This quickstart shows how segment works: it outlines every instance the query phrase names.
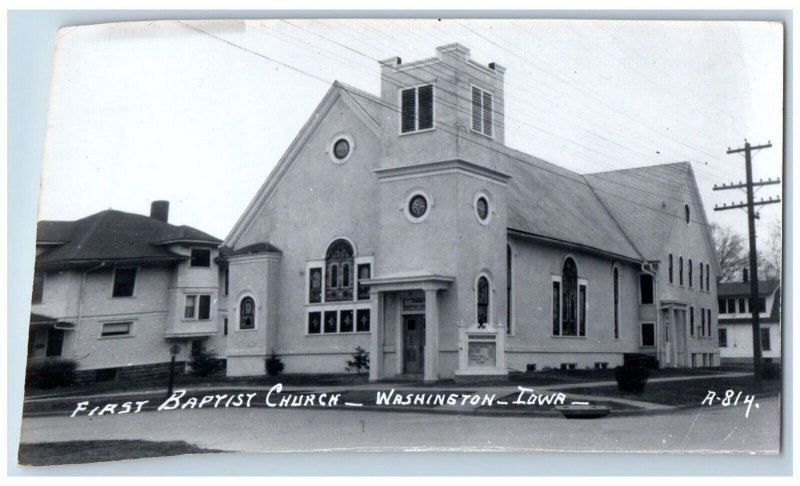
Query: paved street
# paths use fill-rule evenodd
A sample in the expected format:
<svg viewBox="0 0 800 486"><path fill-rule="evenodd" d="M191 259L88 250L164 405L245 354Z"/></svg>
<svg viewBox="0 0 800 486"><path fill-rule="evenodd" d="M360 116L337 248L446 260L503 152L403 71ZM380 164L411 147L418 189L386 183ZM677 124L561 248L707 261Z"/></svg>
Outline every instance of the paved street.
<svg viewBox="0 0 800 486"><path fill-rule="evenodd" d="M355 410L273 409L202 409L95 417L80 416L70 420L69 416L27 417L23 421L22 442L108 439L183 440L201 447L237 451L379 450L451 450L460 449L611 451L732 451L765 453L778 452L780 427L779 398L761 398L758 408L751 408L749 419L745 417L746 407L692 409L667 414L634 416L588 420L569 420L562 418L510 416L492 417L464 415L363 411Z"/></svg>

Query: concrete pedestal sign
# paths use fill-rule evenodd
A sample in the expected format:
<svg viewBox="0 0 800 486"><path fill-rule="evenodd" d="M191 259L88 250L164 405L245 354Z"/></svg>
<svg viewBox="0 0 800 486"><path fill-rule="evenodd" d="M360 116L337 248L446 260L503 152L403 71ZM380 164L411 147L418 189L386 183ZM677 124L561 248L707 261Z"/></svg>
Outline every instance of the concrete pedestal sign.
<svg viewBox="0 0 800 486"><path fill-rule="evenodd" d="M466 381L507 377L508 373L505 362L505 328L501 323L480 325L476 324L459 326L459 366L455 373L455 381Z"/></svg>

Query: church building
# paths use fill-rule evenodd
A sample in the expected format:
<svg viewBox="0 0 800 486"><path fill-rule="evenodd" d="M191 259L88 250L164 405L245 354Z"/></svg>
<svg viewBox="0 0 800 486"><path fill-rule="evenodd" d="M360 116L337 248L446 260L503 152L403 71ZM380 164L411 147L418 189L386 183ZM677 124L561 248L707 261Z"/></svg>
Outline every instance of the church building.
<svg viewBox="0 0 800 486"><path fill-rule="evenodd" d="M405 64L397 57L380 62L382 90L378 96L335 82L221 245L219 263L227 271L228 293L220 298L229 315L225 351L229 376L264 374L264 359L275 354L285 363L285 373L342 373L357 346L370 352L370 380L395 378L467 380L503 376L514 370L607 368L642 356L661 367L719 366L716 278L719 272L708 224L691 165L685 162L582 175L505 146L504 67L474 62L465 46L453 44L437 48L434 57Z"/></svg>

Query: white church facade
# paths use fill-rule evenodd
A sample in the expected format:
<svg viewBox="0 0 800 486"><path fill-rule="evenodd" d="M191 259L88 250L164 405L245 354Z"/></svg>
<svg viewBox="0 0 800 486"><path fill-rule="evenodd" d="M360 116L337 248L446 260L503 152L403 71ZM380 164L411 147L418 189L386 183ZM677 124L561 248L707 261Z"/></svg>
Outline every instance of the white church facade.
<svg viewBox="0 0 800 486"><path fill-rule="evenodd" d="M679 163L592 174L579 174L512 149L504 145L504 69L497 64L481 65L470 59L468 48L455 44L439 47L434 58L403 64L398 57L381 62L381 94L376 96L335 82L221 245L219 263L227 273L227 292L221 292L219 307L228 310L225 355L229 376L264 374L264 358L274 354L285 363L285 373L341 373L357 345L369 351L371 380L405 376L429 381L506 375L511 370L610 368L635 357L649 356L662 367L718 366L716 276L718 272L708 223L690 163Z"/></svg>

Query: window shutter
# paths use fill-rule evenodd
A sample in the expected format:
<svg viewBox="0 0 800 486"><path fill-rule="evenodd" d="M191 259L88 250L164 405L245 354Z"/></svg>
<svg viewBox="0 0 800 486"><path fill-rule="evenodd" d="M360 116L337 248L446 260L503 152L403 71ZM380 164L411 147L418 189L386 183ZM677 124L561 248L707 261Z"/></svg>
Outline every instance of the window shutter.
<svg viewBox="0 0 800 486"><path fill-rule="evenodd" d="M493 118L492 114L493 106L493 98L491 94L483 91L483 133L488 136L492 137L492 130Z"/></svg>
<svg viewBox="0 0 800 486"><path fill-rule="evenodd" d="M472 129L475 131L482 132L482 105L481 92L478 88L474 87L472 89Z"/></svg>
<svg viewBox="0 0 800 486"><path fill-rule="evenodd" d="M413 132L416 128L415 124L416 118L416 102L415 89L402 90L401 109L401 133Z"/></svg>
<svg viewBox="0 0 800 486"><path fill-rule="evenodd" d="M426 85L418 88L418 101L419 111L418 130L423 130L433 128L433 85Z"/></svg>

